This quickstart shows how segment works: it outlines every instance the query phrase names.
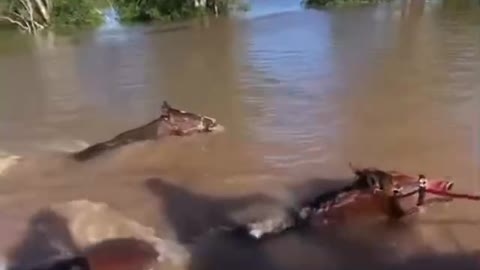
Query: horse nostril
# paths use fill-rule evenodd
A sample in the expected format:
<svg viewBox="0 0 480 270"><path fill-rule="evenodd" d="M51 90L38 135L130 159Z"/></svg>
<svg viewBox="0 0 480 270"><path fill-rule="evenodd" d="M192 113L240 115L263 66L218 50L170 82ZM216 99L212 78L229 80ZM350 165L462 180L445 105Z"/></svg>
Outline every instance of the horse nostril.
<svg viewBox="0 0 480 270"><path fill-rule="evenodd" d="M209 130L209 131L214 129L217 125L218 124L214 122L212 123L207 124L207 130Z"/></svg>
<svg viewBox="0 0 480 270"><path fill-rule="evenodd" d="M446 187L449 192L453 187L454 183L452 182L448 182Z"/></svg>

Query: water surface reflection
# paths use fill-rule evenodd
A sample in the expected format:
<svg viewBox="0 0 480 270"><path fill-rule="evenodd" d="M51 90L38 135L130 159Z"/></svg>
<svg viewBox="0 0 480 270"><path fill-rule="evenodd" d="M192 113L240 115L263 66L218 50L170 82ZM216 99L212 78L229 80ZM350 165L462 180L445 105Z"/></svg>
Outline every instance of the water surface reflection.
<svg viewBox="0 0 480 270"><path fill-rule="evenodd" d="M245 18L215 18L170 26L156 25L106 29L96 32L81 33L73 37L45 37L37 40L15 37L0 46L0 150L24 155L26 161L2 178L0 208L0 215L12 218L3 225L5 231L16 232L16 226L41 207L57 202L83 198L105 202L143 224L154 227L161 236L175 238L175 229L164 206L145 187L145 179L158 177L203 196L247 196L253 193L261 193L280 200L291 199L289 184L300 183L311 176L349 176L347 162L391 168L430 175L456 177L460 188L476 189L478 185L479 84L480 44L478 24L479 7L472 1L398 1L356 9L322 10L302 10L294 8L289 1L278 2L280 12L270 12L268 2L258 1L256 5L263 6ZM226 134L135 145L89 164L77 164L64 158L64 151L104 139L157 117L161 103L165 99L175 106L215 117L228 128ZM419 240L418 246L442 250L478 250L476 221L478 216L472 205L460 203L451 209L439 209L426 216L429 220L396 239L407 246ZM252 260L253 265L265 265L266 269L294 269L304 263L316 268L327 261L308 261L307 255L324 253L316 241L306 242L298 235L257 251L268 259ZM206 241L192 249L199 254L217 254L216 243ZM291 252L292 243L307 256L297 260L282 255ZM199 232L210 224L192 224L188 230ZM197 269L209 268L212 262L200 261ZM181 209L189 209L196 201L185 200ZM221 241L219 247L236 247L235 243ZM230 264L237 261L224 259L216 265ZM241 249L246 258L250 258L249 248ZM197 213L208 216L208 206ZM352 245L352 255L358 246Z"/></svg>

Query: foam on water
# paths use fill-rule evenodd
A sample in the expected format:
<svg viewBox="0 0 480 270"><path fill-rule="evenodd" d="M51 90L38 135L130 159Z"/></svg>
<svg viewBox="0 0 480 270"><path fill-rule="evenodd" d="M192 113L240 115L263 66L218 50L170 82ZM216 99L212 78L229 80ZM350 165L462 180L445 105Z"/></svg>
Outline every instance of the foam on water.
<svg viewBox="0 0 480 270"><path fill-rule="evenodd" d="M78 151L90 146L88 142L81 140L75 139L69 140L71 139L64 140L59 139L52 141L48 142L36 143L33 144L33 148L41 151L42 152L52 152L50 151L59 152L63 152L70 153ZM19 155L11 153L7 151L0 149L0 176L5 175L9 169L20 162L24 157L23 155Z"/></svg>
<svg viewBox="0 0 480 270"><path fill-rule="evenodd" d="M0 176L5 174L8 169L15 165L20 161L21 157L16 155L11 154L4 151L0 150Z"/></svg>
<svg viewBox="0 0 480 270"><path fill-rule="evenodd" d="M53 151L70 152L68 153L79 151L91 145L88 142L81 140L76 139L72 140L58 140L57 138L57 140L45 143L38 144L38 147L42 150Z"/></svg>
<svg viewBox="0 0 480 270"><path fill-rule="evenodd" d="M88 201L89 200L76 200L68 202L52 205L51 208L54 212L63 216L69 221L68 226L75 242L78 246L83 248L97 244L103 241L119 238L133 238L147 242L153 245L159 254L158 262L170 261L177 265L186 261L188 257L187 251L179 245L173 242L157 237L154 230L124 216L104 203Z"/></svg>
<svg viewBox="0 0 480 270"><path fill-rule="evenodd" d="M58 215L66 224L60 224L44 219L36 219L33 230L42 234L42 238L48 240L32 245L32 241L25 247L33 253L27 257L5 259L0 256L0 270L6 269L7 265L21 267L50 264L60 259L71 258L82 254L76 254L110 240L133 239L139 240L151 245L158 253L157 262L180 266L188 262L189 254L185 248L174 242L157 237L153 228L142 225L122 214L104 203L85 200L75 200L53 204L42 210ZM55 249L55 253L44 254L47 247ZM61 228L57 225L65 226L69 235L62 234Z"/></svg>

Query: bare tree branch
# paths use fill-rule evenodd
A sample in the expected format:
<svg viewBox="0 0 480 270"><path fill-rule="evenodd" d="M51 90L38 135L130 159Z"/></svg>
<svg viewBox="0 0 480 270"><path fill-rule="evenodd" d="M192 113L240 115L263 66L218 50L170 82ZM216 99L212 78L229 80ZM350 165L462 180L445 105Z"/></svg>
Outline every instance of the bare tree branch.
<svg viewBox="0 0 480 270"><path fill-rule="evenodd" d="M28 5L28 12L30 16L30 24L31 32L34 33L36 32L36 29L34 23L35 22L34 19L33 13L34 11L32 3L30 1L26 1Z"/></svg>
<svg viewBox="0 0 480 270"><path fill-rule="evenodd" d="M47 9L44 4L42 0L34 0L36 4L37 9L39 10L39 14L42 18L45 23L49 24L50 22L50 16Z"/></svg>
<svg viewBox="0 0 480 270"><path fill-rule="evenodd" d="M34 33L38 30L42 30L49 24L50 20L50 15L47 6L51 4L48 0L13 0L15 1L10 1L10 5L3 17L1 19L9 21L10 23L15 24L21 28L21 29L30 33Z"/></svg>
<svg viewBox="0 0 480 270"><path fill-rule="evenodd" d="M45 25L43 25L35 21L32 22L35 28L39 30L41 30L45 28Z"/></svg>
<svg viewBox="0 0 480 270"><path fill-rule="evenodd" d="M12 11L14 12L10 12L11 15L15 15L18 19L23 21L24 20L23 15L22 17L19 13Z"/></svg>
<svg viewBox="0 0 480 270"><path fill-rule="evenodd" d="M25 10L26 11L28 12L29 8L26 1L22 0L19 0L20 4L21 3Z"/></svg>
<svg viewBox="0 0 480 270"><path fill-rule="evenodd" d="M17 20L10 18L12 17L4 16L0 16L0 20L4 20L9 21L9 22L18 26L25 31L29 31L29 30L28 26L26 26L21 22Z"/></svg>
<svg viewBox="0 0 480 270"><path fill-rule="evenodd" d="M52 1L50 0L42 0L44 1L44 5L46 8L49 14L50 14L50 13L52 10Z"/></svg>

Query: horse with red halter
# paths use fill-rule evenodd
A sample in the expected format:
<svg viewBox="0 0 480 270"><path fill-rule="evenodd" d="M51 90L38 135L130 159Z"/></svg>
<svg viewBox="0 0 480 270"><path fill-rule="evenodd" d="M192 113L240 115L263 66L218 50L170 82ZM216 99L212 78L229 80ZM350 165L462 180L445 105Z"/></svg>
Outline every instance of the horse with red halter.
<svg viewBox="0 0 480 270"><path fill-rule="evenodd" d="M453 182L439 178L429 179L423 175L412 175L394 171L390 171L373 168L354 169L355 178L352 183L340 189L323 193L310 200L302 202L299 207L290 210L288 218L275 221L269 219L247 224L241 230L258 239L264 236L277 234L303 226L325 226L339 224L351 224L384 220L396 221L419 212L420 207L424 207L433 203L450 202L457 199L480 200L480 196L452 192Z"/></svg>
<svg viewBox="0 0 480 270"><path fill-rule="evenodd" d="M398 220L417 213L419 207L439 202L449 202L457 198L462 198L472 200L480 200L480 196L452 192L453 182L442 179L429 179L423 175L412 175L401 173L397 171L386 171L373 168L365 168L363 169L354 169L355 179L351 184L340 189L320 194L312 200L304 202L297 208L291 209L289 218L278 220L267 219L254 223L250 223L240 228L233 228L233 231L247 233L256 239L280 234L286 231L304 226L335 226L341 224L354 224L362 220L370 221L380 219ZM149 244L137 243L133 244L129 241L113 241L112 243L100 245L85 252L82 256L62 259L47 265L38 266L27 270L64 270L68 269L91 270L149 270L155 263L158 254Z"/></svg>

